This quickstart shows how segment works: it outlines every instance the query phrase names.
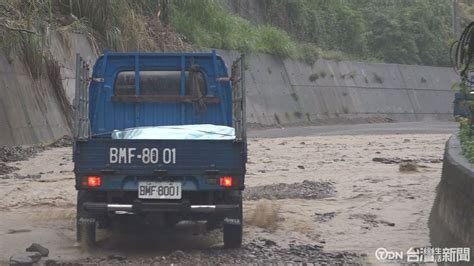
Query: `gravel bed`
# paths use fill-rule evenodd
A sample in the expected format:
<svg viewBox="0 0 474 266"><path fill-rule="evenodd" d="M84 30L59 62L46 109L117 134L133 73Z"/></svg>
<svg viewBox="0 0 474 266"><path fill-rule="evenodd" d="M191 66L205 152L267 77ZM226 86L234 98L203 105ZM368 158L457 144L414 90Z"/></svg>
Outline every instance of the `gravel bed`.
<svg viewBox="0 0 474 266"><path fill-rule="evenodd" d="M304 180L303 182L290 184L282 183L261 186L249 187L245 188L243 196L244 200L273 199L318 199L330 197L335 195L336 191L332 183L330 182L319 182Z"/></svg>

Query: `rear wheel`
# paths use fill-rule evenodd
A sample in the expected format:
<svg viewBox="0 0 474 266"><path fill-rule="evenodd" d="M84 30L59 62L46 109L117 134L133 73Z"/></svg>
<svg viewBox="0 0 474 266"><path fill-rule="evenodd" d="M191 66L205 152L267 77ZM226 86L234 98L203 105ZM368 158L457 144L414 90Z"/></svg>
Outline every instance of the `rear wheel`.
<svg viewBox="0 0 474 266"><path fill-rule="evenodd" d="M232 197L231 204L238 204L239 208L227 217L225 218L224 223L223 229L224 247L227 248L240 248L242 243L243 232L242 207L242 196L240 190L237 195Z"/></svg>
<svg viewBox="0 0 474 266"><path fill-rule="evenodd" d="M77 198L77 203L76 226L76 238L79 243L84 247L91 247L95 244L96 240L96 230L97 224L96 220L94 216L91 212L85 210L83 206L84 202L93 202L94 198L92 193L88 191L84 191L80 190L82 191L78 191Z"/></svg>

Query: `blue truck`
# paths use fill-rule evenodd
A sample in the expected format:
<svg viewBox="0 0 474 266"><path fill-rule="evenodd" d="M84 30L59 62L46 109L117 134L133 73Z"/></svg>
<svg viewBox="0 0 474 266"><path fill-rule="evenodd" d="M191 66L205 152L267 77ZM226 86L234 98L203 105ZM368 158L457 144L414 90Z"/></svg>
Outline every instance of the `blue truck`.
<svg viewBox="0 0 474 266"><path fill-rule="evenodd" d="M90 246L96 243L96 229L108 229L115 222L119 222L123 216L134 216L136 223L158 227L170 228L181 221L205 221L210 229L222 227L224 247L239 248L242 242L242 194L246 170L247 152L246 122L245 117L244 59L243 55L234 62L229 73L223 59L213 51L209 53L124 53L104 51L90 71L88 64L77 54L76 73L76 94L74 102L74 136L73 153L75 184L77 191L77 239L82 245ZM114 134L135 130L172 128L180 131L185 126L198 126L198 132L208 127L230 127L235 134L229 138L214 138L199 139L174 137L114 138Z"/></svg>

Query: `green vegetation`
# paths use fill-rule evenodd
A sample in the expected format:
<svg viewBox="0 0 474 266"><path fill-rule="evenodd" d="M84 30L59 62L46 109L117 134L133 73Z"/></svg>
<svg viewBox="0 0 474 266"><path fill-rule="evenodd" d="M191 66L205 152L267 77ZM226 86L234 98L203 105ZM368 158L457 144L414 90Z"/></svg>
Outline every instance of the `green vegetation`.
<svg viewBox="0 0 474 266"><path fill-rule="evenodd" d="M383 78L376 73L374 71L373 76L373 81L380 84L383 84Z"/></svg>
<svg viewBox="0 0 474 266"><path fill-rule="evenodd" d="M48 40L44 33L48 30L37 14L41 14L41 18L51 18L51 5L42 5L36 2L28 3L17 1L18 9L23 10L21 18L4 0L0 0L0 8L3 8L3 12L0 13L0 29L0 50L11 64L13 61L12 52L17 51L21 59L30 72L33 78L37 79L45 73L43 67L48 56L50 56L46 48L48 44ZM16 14L17 20L10 20L3 17L11 14Z"/></svg>
<svg viewBox="0 0 474 266"><path fill-rule="evenodd" d="M296 111L293 113L296 118L300 119L301 118L303 114L301 112L297 111Z"/></svg>
<svg viewBox="0 0 474 266"><path fill-rule="evenodd" d="M293 92L290 94L292 98L296 101L300 100L299 99L298 94L297 96L296 92Z"/></svg>
<svg viewBox="0 0 474 266"><path fill-rule="evenodd" d="M393 0L389 1L371 0L297 0L261 0L262 19L265 23L258 25L231 13L225 8L222 0L188 0L172 1L150 0L68 0L38 0L32 1L10 0L0 0L0 10L6 10L7 14L1 13L2 17L8 17L4 26L0 20L0 32L5 38L0 39L0 47L6 55L21 42L28 38L27 34L47 35L50 30L85 33L101 47L119 51L135 51L186 50L214 48L273 54L280 56L300 59L311 65L320 58L335 60L361 60L365 61L446 66L450 65L447 44L451 36L451 13L450 2L445 0ZM463 0L460 5L463 25L474 19L473 1ZM5 30L7 24L26 31ZM44 44L37 39L38 47Z"/></svg>
<svg viewBox="0 0 474 266"><path fill-rule="evenodd" d="M309 81L313 82L317 80L318 78L319 80L319 76L318 73L314 73L309 76Z"/></svg>
<svg viewBox="0 0 474 266"><path fill-rule="evenodd" d="M318 47L311 43L297 44L285 31L273 26L267 25L256 25L245 19L232 14L223 7L220 1L210 0L202 0L198 1L190 0L172 2L171 22L175 30L183 35L195 45L200 48L206 48L210 47L222 49L238 50L244 52L252 52L272 54L284 57L297 58L302 59L309 64L313 64L319 57L321 51Z"/></svg>
<svg viewBox="0 0 474 266"><path fill-rule="evenodd" d="M346 59L354 59L358 57L348 53L352 48L345 51L338 49L340 47L322 47L312 39L304 40L295 36L291 36L286 32L292 32L289 28L281 27L283 25L270 25L272 21L267 19L270 23L266 25L257 25L247 20L232 14L222 6L222 1L216 0L203 0L199 1L187 0L173 2L171 20L173 26L176 31L183 35L196 46L201 48L212 47L216 48L238 50L244 52L252 52L272 54L287 57L300 59L311 65L320 58L340 61ZM274 14L277 16L284 16L288 15L282 5L281 1L263 1L264 5L270 7L274 7L274 4L279 5L279 14ZM356 43L347 43L347 48L359 45ZM282 1L285 2L291 3L299 1ZM306 14L294 14L297 16ZM273 16L269 13L265 15ZM347 39L350 42L353 40Z"/></svg>
<svg viewBox="0 0 474 266"><path fill-rule="evenodd" d="M355 76L358 74L354 71L353 71L349 73L349 77L352 79L355 79Z"/></svg>
<svg viewBox="0 0 474 266"><path fill-rule="evenodd" d="M269 23L291 32L293 37L298 40L313 43L325 50L334 50L342 52L350 58L369 60L373 58L385 62L411 64L442 65L449 65L447 43L450 36L451 24L451 15L450 2L443 0L434 0L430 1L420 0L407 1L397 0L390 1L370 0L351 1L347 0L330 1L318 0L301 0L297 1L277 0L266 0L264 9L268 12L266 18Z"/></svg>
<svg viewBox="0 0 474 266"><path fill-rule="evenodd" d="M459 136L463 153L470 163L474 163L474 137L471 132L469 119L465 118L462 118L460 122L460 127Z"/></svg>
<svg viewBox="0 0 474 266"><path fill-rule="evenodd" d="M461 14L461 27L463 27L467 26L470 22L474 21L474 6L472 0L461 0L459 5L459 9Z"/></svg>
<svg viewBox="0 0 474 266"><path fill-rule="evenodd" d="M56 0L52 2L56 9L56 15L67 15L71 14L78 18L73 24L81 24L79 27L86 31L93 33L96 38L108 49L120 51L146 51L155 50L157 46L153 36L156 32L153 29L160 21L151 19L159 9L158 1L142 0L133 1L125 0L103 0L99 1L91 0L84 0L66 1Z"/></svg>
<svg viewBox="0 0 474 266"><path fill-rule="evenodd" d="M39 35L35 35L28 34L26 35L22 35L21 38L20 48L21 50L21 57L23 61L28 68L33 78L39 78L43 73L43 65L46 59L46 55L45 50L41 46L42 42L38 36Z"/></svg>
<svg viewBox="0 0 474 266"><path fill-rule="evenodd" d="M194 0L186 0L173 3L171 20L173 25L177 31L185 35L191 42L199 47L211 47L252 52L270 53L283 56L292 56L296 54L296 45L285 32L270 26L257 26L240 17L232 15L221 6L219 2L210 0L192 1Z"/></svg>
<svg viewBox="0 0 474 266"><path fill-rule="evenodd" d="M55 93L68 122L70 127L72 126L72 110L62 84L61 71L61 66L54 58L50 49L50 36L51 24L47 22L53 21L53 1L48 0L28 1L14 1L0 0L0 52L5 55L10 64L14 62L13 52L15 51L28 70L32 78L41 82L48 80Z"/></svg>
<svg viewBox="0 0 474 266"><path fill-rule="evenodd" d="M349 78L354 79L357 74L355 70L347 73L344 73L340 74L340 78L343 79Z"/></svg>
<svg viewBox="0 0 474 266"><path fill-rule="evenodd" d="M274 118L277 123L277 124L281 124L281 121L279 117L275 112L274 114Z"/></svg>

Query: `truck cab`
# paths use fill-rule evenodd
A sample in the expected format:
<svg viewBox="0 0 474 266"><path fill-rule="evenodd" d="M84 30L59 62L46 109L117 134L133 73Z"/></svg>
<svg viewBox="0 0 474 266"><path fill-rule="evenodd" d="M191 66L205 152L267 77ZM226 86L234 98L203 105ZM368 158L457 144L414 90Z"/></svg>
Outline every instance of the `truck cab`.
<svg viewBox="0 0 474 266"><path fill-rule="evenodd" d="M89 246L95 244L97 228L105 229L125 215L136 217L135 221L158 227L170 227L181 221L206 221L209 228L223 227L223 238L225 247L233 248L240 247L242 240L242 192L245 178L247 154L247 144L245 120L244 66L243 56L236 60L232 66L230 75L222 58L214 51L210 53L120 53L107 51L97 59L90 76L89 65L77 55L73 153L75 181L77 192L77 239L81 244Z"/></svg>

